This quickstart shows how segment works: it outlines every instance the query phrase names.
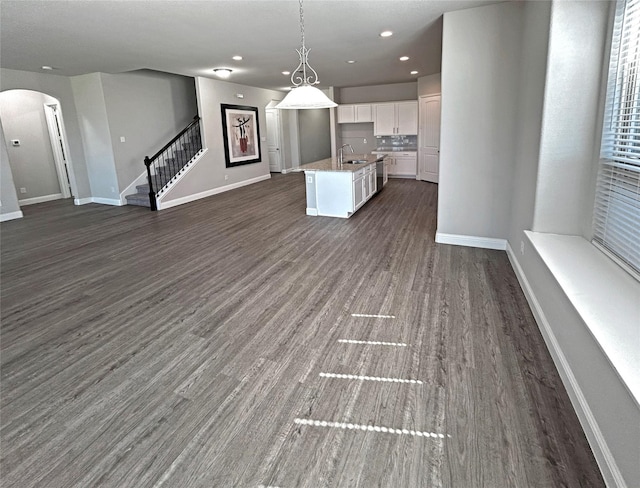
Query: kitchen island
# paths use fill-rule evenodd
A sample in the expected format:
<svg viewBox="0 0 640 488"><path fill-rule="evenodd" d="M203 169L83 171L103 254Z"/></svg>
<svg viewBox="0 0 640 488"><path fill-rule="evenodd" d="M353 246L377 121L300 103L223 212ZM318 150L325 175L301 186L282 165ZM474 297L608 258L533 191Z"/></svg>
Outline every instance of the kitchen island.
<svg viewBox="0 0 640 488"><path fill-rule="evenodd" d="M340 163L337 158L333 157L302 165L299 170L305 173L307 207L306 205L306 215L348 218L374 195L377 191L376 178L376 164L383 160L383 156L368 154L350 154L344 157L345 162ZM349 161L364 161L355 164Z"/></svg>

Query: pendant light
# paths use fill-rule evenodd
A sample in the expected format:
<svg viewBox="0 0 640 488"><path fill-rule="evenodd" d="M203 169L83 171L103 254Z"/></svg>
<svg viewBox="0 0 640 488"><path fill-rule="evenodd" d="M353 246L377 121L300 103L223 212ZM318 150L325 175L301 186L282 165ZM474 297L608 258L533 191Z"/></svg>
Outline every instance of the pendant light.
<svg viewBox="0 0 640 488"><path fill-rule="evenodd" d="M296 50L299 56L300 61L298 67L292 72L291 81L294 86L287 96L275 107L279 109L312 109L337 107L337 104L331 100L320 90L313 86L319 83L317 72L308 64L308 57L309 51L305 45L304 21L302 0L299 1L300 18L300 25L302 46L300 50Z"/></svg>

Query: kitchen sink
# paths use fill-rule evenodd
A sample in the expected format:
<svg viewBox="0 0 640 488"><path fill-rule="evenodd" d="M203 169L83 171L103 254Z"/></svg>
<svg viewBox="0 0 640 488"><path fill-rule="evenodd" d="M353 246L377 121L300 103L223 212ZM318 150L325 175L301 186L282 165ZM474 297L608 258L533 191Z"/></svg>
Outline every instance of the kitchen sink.
<svg viewBox="0 0 640 488"><path fill-rule="evenodd" d="M356 164L361 164L368 163L368 160L364 159L355 159L357 160L352 160L346 161L347 163Z"/></svg>

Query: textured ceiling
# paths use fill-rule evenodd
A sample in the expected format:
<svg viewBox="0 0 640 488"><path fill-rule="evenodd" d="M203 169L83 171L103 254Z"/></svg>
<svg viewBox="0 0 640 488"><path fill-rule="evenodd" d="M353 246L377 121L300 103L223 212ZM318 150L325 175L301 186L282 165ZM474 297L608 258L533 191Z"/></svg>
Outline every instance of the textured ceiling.
<svg viewBox="0 0 640 488"><path fill-rule="evenodd" d="M150 69L192 76L212 76L212 68L227 67L234 71L229 81L248 85L281 90L291 83L282 71L295 69L298 59L295 50L300 48L299 9L297 0L228 1L216 0L145 1L59 0L1 0L0 5L0 67L11 69L42 72L41 66L48 65L57 68L52 73L70 76L94 72L116 73L140 69ZM311 49L309 61L319 74L322 88L408 82L440 71L441 55L442 13L497 2L476 0L414 1L304 0L306 46ZM395 33L391 38L380 38L379 33L387 28ZM232 61L232 55L243 55L243 61ZM409 55L410 61L402 62L397 58ZM356 60L356 64L347 64L346 60ZM419 75L410 75L411 70L417 70Z"/></svg>

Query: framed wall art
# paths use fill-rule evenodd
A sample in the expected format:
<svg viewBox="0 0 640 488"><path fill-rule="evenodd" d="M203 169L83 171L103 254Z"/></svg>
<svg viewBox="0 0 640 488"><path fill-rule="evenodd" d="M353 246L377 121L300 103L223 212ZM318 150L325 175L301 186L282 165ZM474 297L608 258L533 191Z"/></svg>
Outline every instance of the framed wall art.
<svg viewBox="0 0 640 488"><path fill-rule="evenodd" d="M260 137L257 107L221 104L224 146L226 163L226 167L230 167L260 162L261 158Z"/></svg>

